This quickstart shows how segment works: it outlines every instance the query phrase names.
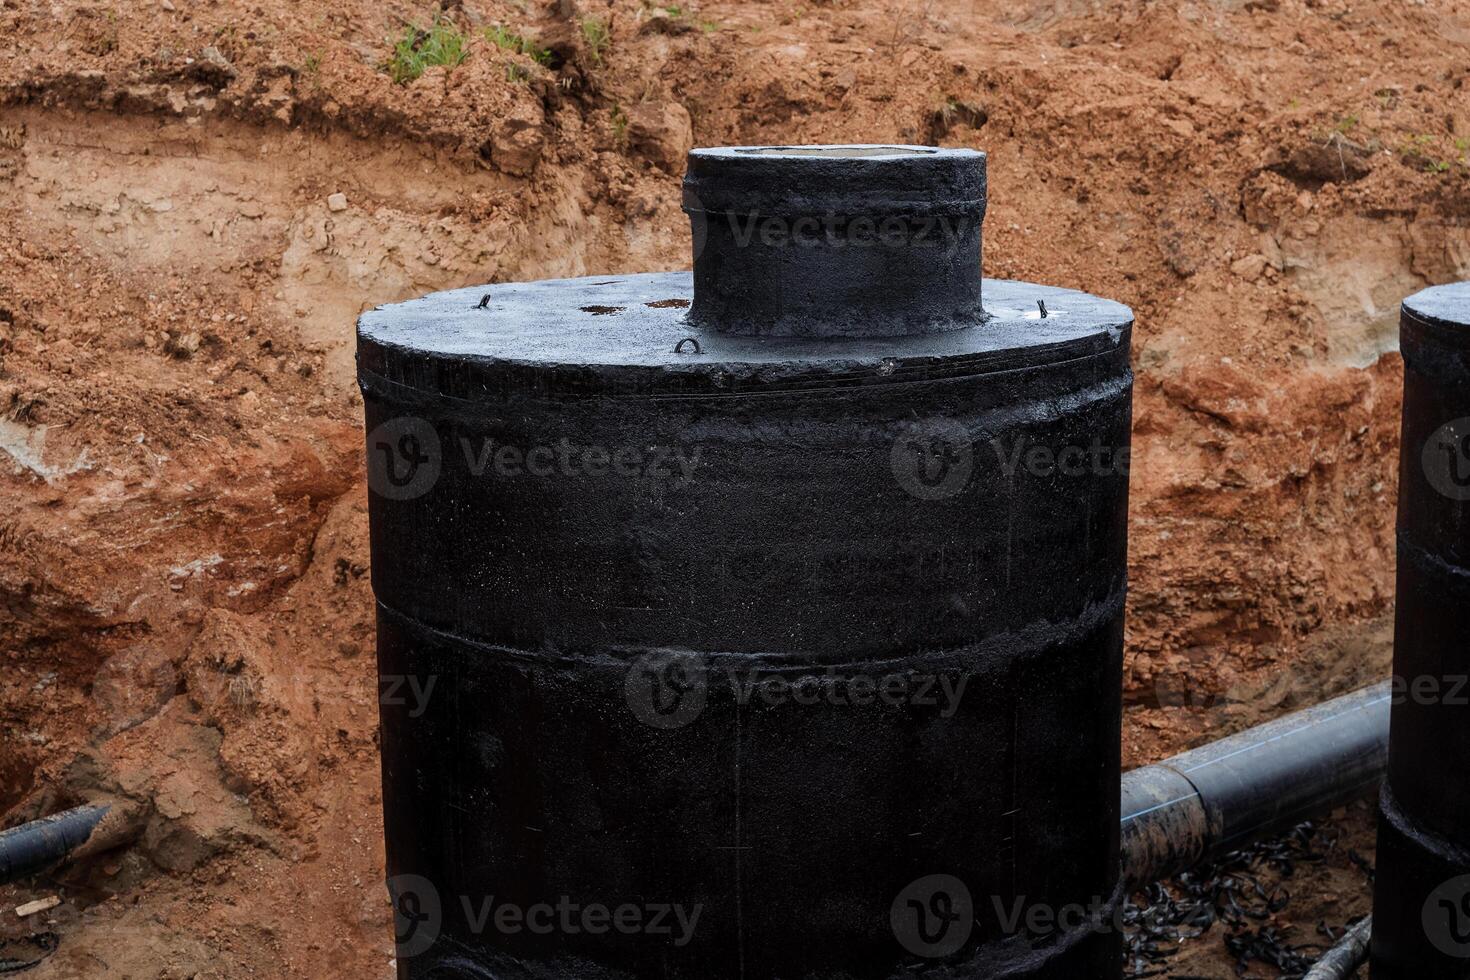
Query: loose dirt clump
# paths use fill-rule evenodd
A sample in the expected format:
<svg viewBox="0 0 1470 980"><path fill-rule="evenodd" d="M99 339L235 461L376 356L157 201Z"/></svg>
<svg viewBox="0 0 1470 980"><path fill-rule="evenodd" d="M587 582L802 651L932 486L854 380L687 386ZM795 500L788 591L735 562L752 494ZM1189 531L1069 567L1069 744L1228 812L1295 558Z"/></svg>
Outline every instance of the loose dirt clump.
<svg viewBox="0 0 1470 980"><path fill-rule="evenodd" d="M1370 679L1384 669L1382 630L1391 605L1400 365L1395 349L1397 300L1422 285L1465 277L1470 263L1470 113L1460 48L1470 34L1465 3L1442 0L1388 7L1335 0L1122 0L722 2L669 6L626 0L418 3L148 0L144 3L0 1L0 565L0 811L13 823L105 792L138 810L137 844L70 874L0 890L0 907L56 891L63 905L0 934L55 932L59 944L32 976L388 976L390 956L377 799L376 712L359 404L353 385L353 318L367 306L470 283L686 267L690 246L677 183L690 144L932 141L990 151L987 273L1078 287L1130 303L1138 315L1126 754L1140 763ZM1233 958L1202 938L1195 976L1231 976Z"/></svg>

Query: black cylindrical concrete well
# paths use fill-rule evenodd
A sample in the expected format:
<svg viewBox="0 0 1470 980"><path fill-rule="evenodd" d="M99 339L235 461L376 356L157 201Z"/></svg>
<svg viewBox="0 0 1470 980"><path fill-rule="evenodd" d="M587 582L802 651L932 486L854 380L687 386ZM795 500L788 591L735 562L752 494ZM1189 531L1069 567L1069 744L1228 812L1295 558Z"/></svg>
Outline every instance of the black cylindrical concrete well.
<svg viewBox="0 0 1470 980"><path fill-rule="evenodd" d="M1426 289L1404 301L1401 316L1401 342L1405 371L1398 521L1396 633L1388 774L1381 796L1371 958L1373 980L1463 980L1470 977L1470 707L1470 507L1470 282Z"/></svg>
<svg viewBox="0 0 1470 980"><path fill-rule="evenodd" d="M979 255L986 180L982 153L918 147L765 147L694 151L684 197L695 237L694 273L607 276L454 290L367 312L359 321L359 369L367 416L373 579L378 605L385 824L401 978L1052 978L1117 978L1120 693L1131 387L1128 308L1071 290L987 280L982 313Z"/></svg>

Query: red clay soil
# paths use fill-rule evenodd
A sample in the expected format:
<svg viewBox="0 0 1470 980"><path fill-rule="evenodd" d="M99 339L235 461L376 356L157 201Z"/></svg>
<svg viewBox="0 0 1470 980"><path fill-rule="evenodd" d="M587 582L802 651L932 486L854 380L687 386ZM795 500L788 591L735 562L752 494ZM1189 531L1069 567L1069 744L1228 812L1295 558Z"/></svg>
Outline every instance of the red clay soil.
<svg viewBox="0 0 1470 980"><path fill-rule="evenodd" d="M134 802L146 829L137 845L78 873L0 890L4 907L54 891L65 901L46 915L62 944L33 977L388 977L390 952L379 823L375 690L359 400L352 381L353 320L360 309L435 289L492 281L682 268L690 246L677 186L690 144L888 141L980 147L991 154L986 273L1078 287L1131 304L1139 318L1125 753L1137 764L1369 680L1386 670L1400 362L1395 350L1397 300L1422 285L1466 277L1470 211L1470 5L1452 0L1099 0L723 2L663 9L628 1L551 4L457 0L439 16L468 39L464 62L397 85L382 67L405 23L430 25L436 11L418 3L150 0L124 4L0 0L0 725L0 812L10 824L103 792ZM1232 976L1217 940L1199 940L1197 976ZM488 39L492 24L537 41L541 61ZM1307 912L1337 921L1362 907L1357 893ZM46 924L4 914L4 936Z"/></svg>

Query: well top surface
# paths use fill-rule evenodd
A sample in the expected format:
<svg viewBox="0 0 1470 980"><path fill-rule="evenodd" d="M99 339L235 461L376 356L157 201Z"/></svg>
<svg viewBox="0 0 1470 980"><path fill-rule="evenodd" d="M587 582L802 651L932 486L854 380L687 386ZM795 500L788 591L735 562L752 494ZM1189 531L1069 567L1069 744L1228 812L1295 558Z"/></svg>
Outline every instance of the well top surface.
<svg viewBox="0 0 1470 980"><path fill-rule="evenodd" d="M977 150L890 144L855 144L847 145L700 147L690 152L683 188L684 210L694 213L771 214L779 215L832 213L845 218L901 213L983 213L987 191L985 154Z"/></svg>
<svg viewBox="0 0 1470 980"><path fill-rule="evenodd" d="M1403 301L1404 308L1418 318L1440 324L1470 328L1470 282L1460 282L1426 288L1410 296Z"/></svg>
<svg viewBox="0 0 1470 980"><path fill-rule="evenodd" d="M971 363L974 374L1109 352L1125 342L1133 314L1126 306L1078 291L1015 281L986 280L987 317L968 328L943 333L889 338L803 338L729 335L693 326L685 320L693 291L689 272L579 278L472 287L441 292L368 311L358 321L360 369L365 373L416 386L426 367L487 371L511 367L608 375L631 374L657 387L656 375L708 375L765 376L881 372L912 364Z"/></svg>

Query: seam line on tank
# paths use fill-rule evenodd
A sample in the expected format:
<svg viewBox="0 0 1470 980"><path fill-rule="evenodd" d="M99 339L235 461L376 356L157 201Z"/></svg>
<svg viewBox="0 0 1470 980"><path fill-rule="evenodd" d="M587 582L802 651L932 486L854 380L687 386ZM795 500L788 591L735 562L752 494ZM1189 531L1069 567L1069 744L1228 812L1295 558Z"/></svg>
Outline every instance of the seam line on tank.
<svg viewBox="0 0 1470 980"><path fill-rule="evenodd" d="M1120 340L1113 346L1070 358L1031 365L1020 365L987 371L961 371L929 377L879 382L868 381L867 376L876 373L877 367L859 369L867 374L851 374L852 383L831 384L815 378L796 384L779 382L762 385L759 391L721 391L713 389L694 391L611 390L570 395L553 403L569 401L715 401L802 396L850 396L857 392L893 393L917 385L934 385L997 378L1029 370L1063 368L1118 355L1125 346ZM400 392L425 400L480 405L486 402L476 397L435 391L385 376L371 369L359 369L359 386L363 392L389 398ZM1131 371L1126 368L1107 382L1119 389L1132 386ZM624 366L653 373L659 369L650 366ZM692 378L708 378L696 372L685 375ZM533 367L515 362L520 370ZM629 387L636 387L636 382L628 382Z"/></svg>
<svg viewBox="0 0 1470 980"><path fill-rule="evenodd" d="M713 661L734 660L749 662L772 656L807 658L787 664L766 665L768 670L815 668L831 669L852 668L870 669L928 658L938 660L948 657L982 653L1032 632L1039 633L1039 649L1076 640L1101 628L1126 606L1127 588L1126 582L1106 598L1088 605L1077 618L1065 624L1049 623L1028 626L967 644L916 650L908 654L839 661L824 661L807 652L785 654L769 651L751 653L723 650L705 651L665 646L603 646L601 655L573 655L553 650L541 650L509 645L447 631L376 598L375 604L393 616L451 643L464 644L513 656L533 657L568 664L586 664L601 659L613 660L612 652L626 655L628 663L646 653L681 653ZM1066 631L1060 635L1055 632L1059 626Z"/></svg>

